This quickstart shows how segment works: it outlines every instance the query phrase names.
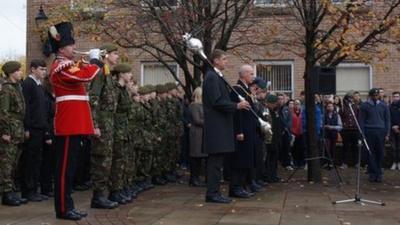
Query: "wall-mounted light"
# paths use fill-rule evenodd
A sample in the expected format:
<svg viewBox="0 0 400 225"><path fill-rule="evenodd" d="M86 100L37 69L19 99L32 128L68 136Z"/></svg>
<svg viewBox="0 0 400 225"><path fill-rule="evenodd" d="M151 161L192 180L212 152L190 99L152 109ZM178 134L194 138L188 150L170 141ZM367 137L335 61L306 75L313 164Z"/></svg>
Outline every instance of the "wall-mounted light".
<svg viewBox="0 0 400 225"><path fill-rule="evenodd" d="M38 24L43 21L46 21L48 18L43 9L43 4L41 4L37 15L35 18L36 25L37 24Z"/></svg>

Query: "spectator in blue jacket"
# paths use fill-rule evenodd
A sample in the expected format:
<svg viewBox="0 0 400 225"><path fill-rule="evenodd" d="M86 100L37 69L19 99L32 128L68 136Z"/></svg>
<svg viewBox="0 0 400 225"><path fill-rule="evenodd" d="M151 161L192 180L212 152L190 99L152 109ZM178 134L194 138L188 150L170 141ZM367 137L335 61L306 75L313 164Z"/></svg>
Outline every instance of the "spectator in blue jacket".
<svg viewBox="0 0 400 225"><path fill-rule="evenodd" d="M385 139L388 139L390 131L390 114L388 106L382 102L379 98L379 89L374 88L369 91L369 99L361 105L359 115L359 120L360 126L365 135L368 144L370 149L370 153L368 155L368 164L369 182L382 182L382 168L381 164L383 159L384 153L384 147Z"/></svg>

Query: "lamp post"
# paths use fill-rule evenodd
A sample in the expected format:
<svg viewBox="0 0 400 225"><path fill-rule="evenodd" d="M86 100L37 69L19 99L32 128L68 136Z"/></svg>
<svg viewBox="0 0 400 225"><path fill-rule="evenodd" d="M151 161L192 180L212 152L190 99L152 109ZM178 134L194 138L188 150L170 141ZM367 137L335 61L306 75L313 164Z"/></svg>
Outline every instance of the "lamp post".
<svg viewBox="0 0 400 225"><path fill-rule="evenodd" d="M36 25L40 25L38 24L44 21L48 20L48 18L43 9L43 4L41 4L37 15L35 18Z"/></svg>

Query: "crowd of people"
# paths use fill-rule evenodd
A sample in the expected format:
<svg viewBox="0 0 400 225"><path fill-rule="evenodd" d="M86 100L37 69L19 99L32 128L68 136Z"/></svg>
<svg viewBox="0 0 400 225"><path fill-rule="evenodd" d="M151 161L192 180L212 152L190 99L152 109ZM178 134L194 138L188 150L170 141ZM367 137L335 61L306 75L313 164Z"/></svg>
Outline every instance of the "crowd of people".
<svg viewBox="0 0 400 225"><path fill-rule="evenodd" d="M87 216L86 212L76 209L71 196L72 192L92 189L91 208L112 209L131 202L142 192L180 179L179 167L188 164L190 168L189 186L208 188L205 197L206 202L229 203L232 198L249 198L261 191L265 185L282 181L278 174L278 164L287 170L302 168L307 169L306 118L304 92L298 98L292 99L284 93L270 93L267 81L255 76L253 66L245 64L239 68L237 84L231 86L224 80L222 72L228 61L226 53L218 49L213 52L210 58L211 64L205 74L203 86L195 89L191 99L187 99L182 88L173 83L140 86L132 79L132 67L128 64L119 62L118 47L113 44L106 44L89 52L90 62L73 63L75 43L70 23L65 22L55 26L59 36L48 33L56 57L48 75L45 61L38 59L31 60L28 75L23 79L20 62L7 61L2 68L4 74L0 94L0 181L3 205L16 206L30 202L45 201L54 196L56 217L75 221ZM348 93L342 98L331 95L315 95L315 119L318 148L334 160L321 161L324 167L330 168L336 165L343 169L356 164L357 142L360 138L357 121L365 134L371 153L364 153L363 163L368 165L369 181L382 182L382 164L385 140L391 138L394 155L392 169L400 169L400 92L394 92L390 104L386 100L382 89L370 89L368 101L362 102L359 92ZM229 198L221 194L220 186L222 179L229 181ZM341 150L336 147L338 140L344 144ZM271 126L266 129L262 123L267 123Z"/></svg>
<svg viewBox="0 0 400 225"><path fill-rule="evenodd" d="M76 136L79 147L74 165L73 180L73 189L79 191L93 189L92 208L113 208L131 201L141 192L169 182L174 182L178 179L177 164L179 160L181 135L183 131L182 114L182 91L173 83L155 86L147 85L139 88L132 79L131 68L128 64L115 64L109 74L104 74L89 85L89 92L93 118L97 132L94 137ZM54 174L56 160L54 126L55 104L56 100L46 73L46 63L42 60L32 60L30 67L30 74L22 81L21 65L14 61L8 62L2 67L6 77L3 83L0 97L2 133L1 165L2 205L18 206L27 202L39 202L54 196ZM110 86L104 86L99 92L96 82L110 78ZM22 196L17 196L15 190L20 190ZM105 198L105 191L109 191L109 196ZM112 100L110 95L115 95Z"/></svg>

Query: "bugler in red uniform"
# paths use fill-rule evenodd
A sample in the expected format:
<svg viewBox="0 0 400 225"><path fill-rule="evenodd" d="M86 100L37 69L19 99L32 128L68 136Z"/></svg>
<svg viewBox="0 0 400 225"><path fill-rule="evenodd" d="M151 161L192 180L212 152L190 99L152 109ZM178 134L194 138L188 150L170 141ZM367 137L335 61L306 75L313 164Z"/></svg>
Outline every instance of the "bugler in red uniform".
<svg viewBox="0 0 400 225"><path fill-rule="evenodd" d="M78 66L71 60L58 56L51 66L50 77L56 98L55 127L55 135L59 136L70 135L90 135L94 134L94 129L89 102L89 98L86 91L85 83L88 82L93 78L100 69L95 65Z"/></svg>
<svg viewBox="0 0 400 225"><path fill-rule="evenodd" d="M71 195L78 155L81 150L81 145L82 137L93 134L94 130L89 103L89 98L86 92L85 83L94 78L99 69L97 65L77 65L72 60L74 56L75 41L73 37L73 28L71 23L67 22L62 22L49 28L49 41L51 46L52 52L56 54L56 58L51 67L50 72L50 78L56 98L55 129L55 150L56 161L54 181L54 204L57 218L71 220L79 220L88 214L76 209Z"/></svg>

